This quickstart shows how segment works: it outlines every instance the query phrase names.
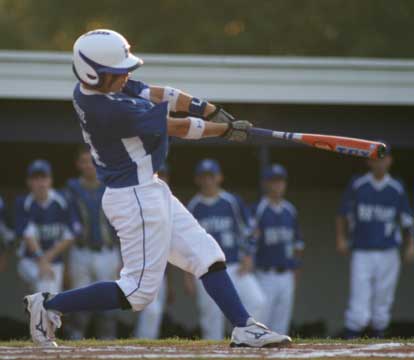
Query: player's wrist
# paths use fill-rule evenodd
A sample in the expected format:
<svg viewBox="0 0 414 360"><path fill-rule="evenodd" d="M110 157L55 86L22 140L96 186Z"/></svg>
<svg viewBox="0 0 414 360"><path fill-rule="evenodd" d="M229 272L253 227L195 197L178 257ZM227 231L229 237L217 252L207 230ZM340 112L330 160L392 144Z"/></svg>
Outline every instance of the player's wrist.
<svg viewBox="0 0 414 360"><path fill-rule="evenodd" d="M217 108L216 106L210 103L207 103L206 107L204 111L203 117L204 119L208 118L211 114L215 112Z"/></svg>

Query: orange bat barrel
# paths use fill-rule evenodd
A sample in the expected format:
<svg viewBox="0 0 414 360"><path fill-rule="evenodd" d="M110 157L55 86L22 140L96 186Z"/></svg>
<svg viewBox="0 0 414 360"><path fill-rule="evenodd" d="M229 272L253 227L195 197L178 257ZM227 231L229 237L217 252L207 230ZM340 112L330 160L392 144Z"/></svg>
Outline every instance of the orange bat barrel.
<svg viewBox="0 0 414 360"><path fill-rule="evenodd" d="M283 132L257 128L251 128L249 131L249 135L268 138L276 138L306 144L313 147L326 150L340 153L348 155L375 159L382 158L386 155L387 150L386 145L380 142L346 137L316 134L306 134L290 132Z"/></svg>

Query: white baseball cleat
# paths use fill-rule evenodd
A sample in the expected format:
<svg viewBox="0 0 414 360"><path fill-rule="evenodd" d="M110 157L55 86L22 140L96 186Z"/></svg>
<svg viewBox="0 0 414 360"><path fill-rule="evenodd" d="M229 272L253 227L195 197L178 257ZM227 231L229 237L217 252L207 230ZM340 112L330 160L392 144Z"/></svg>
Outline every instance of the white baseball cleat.
<svg viewBox="0 0 414 360"><path fill-rule="evenodd" d="M290 337L285 335L282 335L272 331L264 325L256 321L252 318L249 318L245 327L235 327L232 333L230 347L252 347L256 348L269 347L282 347L289 346L292 341Z"/></svg>
<svg viewBox="0 0 414 360"><path fill-rule="evenodd" d="M27 312L30 318L30 332L33 342L37 345L44 347L57 347L57 343L55 341L55 332L57 328L60 328L61 324L60 315L53 311L49 311L44 308L44 301L51 295L48 293L35 293L35 294L26 296L23 300L26 312Z"/></svg>

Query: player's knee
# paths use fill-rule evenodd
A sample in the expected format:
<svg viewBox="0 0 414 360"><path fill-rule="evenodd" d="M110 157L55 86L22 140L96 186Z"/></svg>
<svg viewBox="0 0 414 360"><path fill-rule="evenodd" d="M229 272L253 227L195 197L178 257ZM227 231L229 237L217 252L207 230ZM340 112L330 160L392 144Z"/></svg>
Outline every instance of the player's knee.
<svg viewBox="0 0 414 360"><path fill-rule="evenodd" d="M206 274L213 273L219 271L226 270L227 267L225 261L217 261L210 265L206 273L201 276L202 279Z"/></svg>
<svg viewBox="0 0 414 360"><path fill-rule="evenodd" d="M138 291L130 296L128 298L129 301L133 310L136 311L141 311L154 301L157 295L157 293L156 289L153 291Z"/></svg>

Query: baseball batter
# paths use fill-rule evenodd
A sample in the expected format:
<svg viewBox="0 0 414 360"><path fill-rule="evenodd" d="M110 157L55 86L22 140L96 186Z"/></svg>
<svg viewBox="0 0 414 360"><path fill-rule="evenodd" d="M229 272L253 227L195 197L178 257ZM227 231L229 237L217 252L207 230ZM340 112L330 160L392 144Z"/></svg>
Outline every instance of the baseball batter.
<svg viewBox="0 0 414 360"><path fill-rule="evenodd" d="M70 252L69 261L69 270L71 281L71 287L79 287L87 285L94 281L116 279L120 266L120 257L116 236L103 213L101 204L105 186L97 179L96 172L89 150L85 145L78 149L76 159L76 166L81 176L67 180L66 193L73 206L82 225L76 233L76 241ZM114 338L116 330L113 312L109 312L99 317L99 324L96 336L100 338ZM74 314L71 330L71 339L83 339L90 318L87 314Z"/></svg>
<svg viewBox="0 0 414 360"><path fill-rule="evenodd" d="M259 283L267 297L262 313L262 320L266 320L276 330L288 334L290 325L294 299L295 285L295 274L298 270L304 247L304 242L299 228L297 211L293 205L284 198L287 185L287 171L282 165L274 164L265 169L263 176L263 186L265 194L255 207L254 212L258 233L256 260L256 272Z"/></svg>
<svg viewBox="0 0 414 360"><path fill-rule="evenodd" d="M226 257L228 273L248 310L257 317L265 303L264 295L252 273L253 265L254 244L250 242L252 227L252 219L248 210L240 197L226 191L221 188L223 177L219 163L215 160L205 158L195 168L195 181L199 188L199 193L192 198L187 207L204 229L216 239L223 251ZM200 313L200 322L203 338L219 340L224 338L224 318L218 307L206 292L200 281L196 281L198 306ZM194 283L194 277L186 279L189 289Z"/></svg>
<svg viewBox="0 0 414 360"><path fill-rule="evenodd" d="M350 298L345 315L346 338L352 338L359 337L367 326L371 325L375 337L383 337L391 317L390 313L394 298L400 267L400 260L399 247L404 239L407 246L405 255L407 260L412 260L414 253L414 246L412 232L413 220L408 198L402 184L388 173L392 162L391 154L387 154L384 159L376 160L369 160L370 173L353 178L344 193L336 224L337 233L336 240L337 250L342 254L347 254L349 250L352 252L351 261Z"/></svg>
<svg viewBox="0 0 414 360"><path fill-rule="evenodd" d="M191 139L199 139L205 137L223 137L230 141L245 141L251 124L245 121L236 121L220 108L170 87L148 86L141 82L129 80L130 73L144 62L129 52L130 46L124 37L114 31L102 29L89 32L79 37L74 45L74 71L80 82L75 86L73 103L78 116L84 139L89 146L99 178L107 186L103 198L104 212L120 238L123 267L118 281L99 282L85 287L56 294L38 293L25 297L26 308L30 314L30 328L33 341L43 346L54 346L54 330L61 325L60 315L73 312L107 310L123 308L139 311L145 308L157 295L168 262L200 278L207 292L214 300L234 327L231 342L233 346L249 346L253 347L276 346L290 342L289 337L273 332L253 319L243 306L226 270L225 257L217 242L202 228L184 206L172 194L167 184L158 178L156 172L167 157L169 136ZM186 112L193 116L174 118L169 112Z"/></svg>
<svg viewBox="0 0 414 360"><path fill-rule="evenodd" d="M79 226L79 222L71 210L65 197L52 188L52 172L50 164L44 160L36 160L28 166L28 184L30 191L28 195L17 197L15 208L15 222L16 235L23 240L19 250L20 260L18 264L18 271L22 278L34 291L57 292L62 290L64 266L62 255L67 250L74 240L73 229Z"/></svg>

